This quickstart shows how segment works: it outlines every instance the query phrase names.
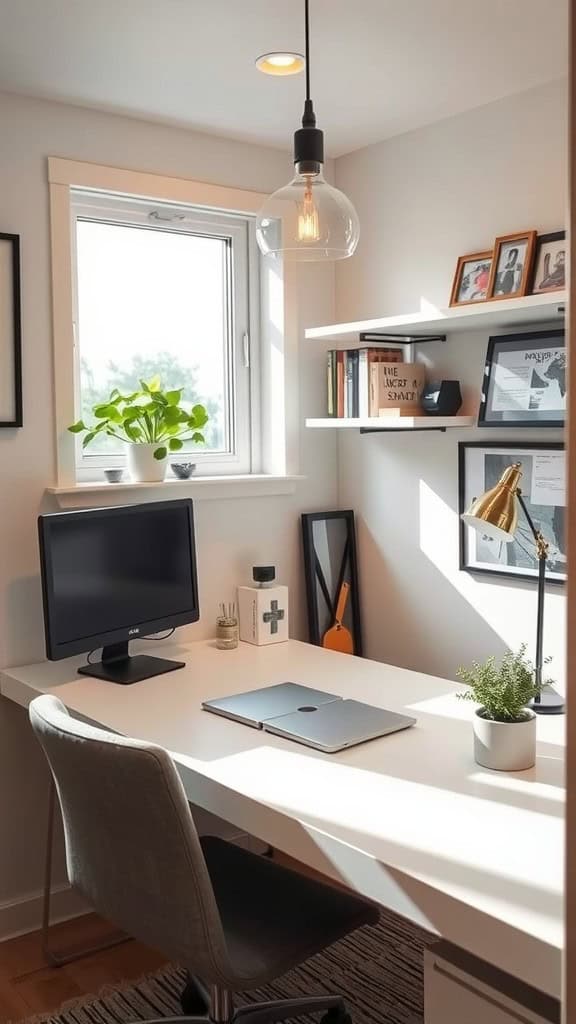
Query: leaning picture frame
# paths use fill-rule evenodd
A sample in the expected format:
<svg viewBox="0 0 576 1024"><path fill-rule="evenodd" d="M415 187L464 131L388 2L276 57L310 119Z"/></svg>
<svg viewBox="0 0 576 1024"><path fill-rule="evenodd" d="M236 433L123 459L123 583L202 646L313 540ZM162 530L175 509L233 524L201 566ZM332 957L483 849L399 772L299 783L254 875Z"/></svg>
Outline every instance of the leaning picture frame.
<svg viewBox="0 0 576 1024"><path fill-rule="evenodd" d="M20 242L19 235L0 233L0 428L22 427L23 423L22 402L21 329L20 298Z"/></svg>
<svg viewBox="0 0 576 1024"><path fill-rule="evenodd" d="M504 300L521 297L527 294L529 284L531 280L537 234L535 230L530 230L497 237L494 243L494 257L492 263L487 298L491 300Z"/></svg>
<svg viewBox="0 0 576 1024"><path fill-rule="evenodd" d="M461 517L475 499L496 485L507 467L518 462L522 465L521 493L537 529L541 531L549 545L550 554L547 562L546 581L553 584L563 584L566 578L566 465L564 445L560 442L487 442L459 442L458 461L459 569L468 573L533 582L538 580L538 560L533 536L520 508L518 512L518 525L514 539L509 543L497 541L467 526Z"/></svg>
<svg viewBox="0 0 576 1024"><path fill-rule="evenodd" d="M566 411L566 354L564 329L553 329L525 332L491 337L487 348L478 421L480 427L545 427L560 428L564 426Z"/></svg>
<svg viewBox="0 0 576 1024"><path fill-rule="evenodd" d="M309 638L310 643L320 646L327 631L335 624L337 607L343 584L348 584L349 589L342 621L352 635L354 655L362 656L363 652L354 514L352 510L304 513L301 517Z"/></svg>

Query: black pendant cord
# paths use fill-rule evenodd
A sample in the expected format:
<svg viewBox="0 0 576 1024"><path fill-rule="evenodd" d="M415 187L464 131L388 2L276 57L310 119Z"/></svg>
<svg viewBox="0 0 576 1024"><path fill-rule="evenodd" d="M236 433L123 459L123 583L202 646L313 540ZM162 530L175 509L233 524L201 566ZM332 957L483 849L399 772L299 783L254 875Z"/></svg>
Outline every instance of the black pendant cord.
<svg viewBox="0 0 576 1024"><path fill-rule="evenodd" d="M305 58L306 92L303 115L300 129L296 131L294 138L294 162L300 172L304 174L317 175L320 171L324 160L323 133L316 126L316 118L310 93L310 37L309 0L304 0L305 28Z"/></svg>
<svg viewBox="0 0 576 1024"><path fill-rule="evenodd" d="M310 53L309 38L310 34L309 23L309 0L305 0L305 64L306 86L306 101L310 101Z"/></svg>

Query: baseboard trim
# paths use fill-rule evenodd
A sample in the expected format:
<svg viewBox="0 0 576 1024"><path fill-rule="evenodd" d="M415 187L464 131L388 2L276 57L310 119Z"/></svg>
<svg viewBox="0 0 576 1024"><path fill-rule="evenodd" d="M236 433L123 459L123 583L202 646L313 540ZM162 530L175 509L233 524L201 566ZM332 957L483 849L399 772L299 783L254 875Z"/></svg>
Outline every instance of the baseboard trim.
<svg viewBox="0 0 576 1024"><path fill-rule="evenodd" d="M0 902L0 942L40 929L42 922L42 905L43 899L42 890L31 893L25 894L9 901ZM78 893L73 890L67 883L53 888L51 900L52 919L54 923L76 917L89 912L89 908Z"/></svg>

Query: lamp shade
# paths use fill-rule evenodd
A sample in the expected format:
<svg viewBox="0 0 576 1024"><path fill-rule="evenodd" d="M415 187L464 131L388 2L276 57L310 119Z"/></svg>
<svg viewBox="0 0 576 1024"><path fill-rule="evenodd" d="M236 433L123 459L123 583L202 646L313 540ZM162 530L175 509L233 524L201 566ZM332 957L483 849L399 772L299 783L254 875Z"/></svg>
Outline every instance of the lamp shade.
<svg viewBox="0 0 576 1024"><path fill-rule="evenodd" d="M482 496L474 500L466 513L461 517L465 524L495 540L509 544L514 538L518 521L518 506L517 497L520 479L522 475L521 463L514 463L505 470L497 484Z"/></svg>
<svg viewBox="0 0 576 1024"><path fill-rule="evenodd" d="M272 194L264 204L257 218L256 230L258 245L263 254L281 257L291 262L330 261L348 258L354 253L359 239L359 220L353 205L343 192L327 183L320 170L315 174L296 173L292 181Z"/></svg>

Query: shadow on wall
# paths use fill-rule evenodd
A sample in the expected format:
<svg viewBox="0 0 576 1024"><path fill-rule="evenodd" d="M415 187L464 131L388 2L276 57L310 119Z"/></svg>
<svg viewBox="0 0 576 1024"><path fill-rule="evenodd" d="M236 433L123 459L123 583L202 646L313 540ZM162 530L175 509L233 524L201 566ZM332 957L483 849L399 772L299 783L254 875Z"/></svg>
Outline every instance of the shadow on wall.
<svg viewBox="0 0 576 1024"><path fill-rule="evenodd" d="M42 593L40 575L17 578L8 584L6 598L6 633L9 649L3 653L3 665L15 665L44 660L45 656Z"/></svg>
<svg viewBox="0 0 576 1024"><path fill-rule="evenodd" d="M418 581L422 598L429 606L426 616L419 616L412 594L406 585L406 577L395 559L386 554L378 540L363 520L359 519L357 528L360 554L362 592L366 594L365 577L370 574L370 600L362 600L363 630L366 641L366 656L388 663L446 678L456 679L457 668L465 660L486 657L488 652L499 657L507 650L507 643L462 596L446 576L429 562L421 568ZM471 649L464 660L462 653L463 643Z"/></svg>

